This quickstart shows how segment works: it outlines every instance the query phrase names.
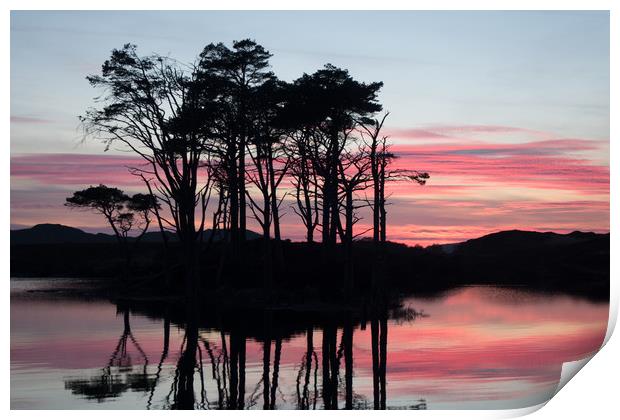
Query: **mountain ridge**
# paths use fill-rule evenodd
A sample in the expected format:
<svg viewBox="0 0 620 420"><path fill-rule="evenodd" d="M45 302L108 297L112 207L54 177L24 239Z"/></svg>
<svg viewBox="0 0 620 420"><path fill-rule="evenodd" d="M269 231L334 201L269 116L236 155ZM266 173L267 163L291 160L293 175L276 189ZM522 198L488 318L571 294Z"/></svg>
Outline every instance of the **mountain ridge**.
<svg viewBox="0 0 620 420"><path fill-rule="evenodd" d="M579 243L599 238L609 237L610 233L603 233L587 232L576 230L569 233L560 233L549 231L530 231L515 229L511 229L492 233L460 242L445 244L432 245L426 248L438 250L449 254L456 252L466 253L479 252L484 249L494 250L496 246L506 247L507 245L516 250L531 246L538 247L554 245L567 245Z"/></svg>
<svg viewBox="0 0 620 420"><path fill-rule="evenodd" d="M602 233L575 231L566 234L549 231L541 232L512 229L492 233L476 238L472 238L465 241L446 244L430 245L424 248L431 250L439 250L446 253L459 252L480 252L482 248L492 248L509 245L514 249L533 246L544 246L556 244L563 245L609 236L609 233ZM30 244L85 243L111 243L117 241L114 235L102 233L88 233L81 229L60 224L42 223L29 228L15 229L11 230L11 245ZM161 232L157 231L149 231L142 237L141 242L162 242ZM261 235L252 231L247 231L248 239L259 239ZM171 232L165 232L170 241L176 241L176 235ZM212 229L206 229L204 239L208 239ZM220 240L221 233L219 233L215 240Z"/></svg>
<svg viewBox="0 0 620 420"><path fill-rule="evenodd" d="M10 237L11 245L42 244L85 243L112 243L116 241L115 235L101 233L89 233L77 228L60 224L42 223L29 228L10 230ZM157 231L148 231L141 239L142 242L162 242L161 232ZM258 239L260 235L252 231L248 231L247 235L249 239ZM167 238L171 241L177 241L176 234L170 232L166 232ZM205 240L208 240L211 234L211 228L205 231ZM221 240L222 234L220 231L213 240ZM135 240L135 237L130 237L131 240Z"/></svg>

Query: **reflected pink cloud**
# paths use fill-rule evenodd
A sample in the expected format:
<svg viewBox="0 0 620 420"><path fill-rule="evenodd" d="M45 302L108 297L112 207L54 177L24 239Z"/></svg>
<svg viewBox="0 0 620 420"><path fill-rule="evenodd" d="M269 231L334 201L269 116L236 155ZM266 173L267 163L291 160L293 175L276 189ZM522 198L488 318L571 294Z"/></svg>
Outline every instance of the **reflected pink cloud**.
<svg viewBox="0 0 620 420"><path fill-rule="evenodd" d="M411 322L389 321L387 370L388 400L395 402L425 397L433 409L445 404L467 401L477 402L540 398L553 391L559 379L562 363L586 357L599 350L605 335L609 313L608 305L566 296L543 296L520 291L487 287L472 287L453 291L437 298L408 298L404 304L429 315ZM62 310L55 300L18 300L11 303L11 365L14 370L35 366L43 373L61 371L65 377L97 373L108 361L123 331L123 319L109 303L62 301ZM372 398L372 363L370 327L363 329L355 328L353 345L355 393ZM162 321L132 313L130 319L133 335L150 362L152 370L161 356L162 344ZM280 385L283 397L295 392L295 379L306 348L306 334L298 334L283 341L280 365ZM263 350L262 343L253 338L247 341L247 382L250 392L261 379ZM172 376L183 345L184 330L173 325L170 338L170 354L166 363L170 368L165 372ZM218 331L203 329L199 335L209 342L216 357L222 354L222 336ZM144 361L134 344L128 343L128 350L132 363L139 367ZM320 368L322 331L318 327L314 332L314 345ZM339 343L343 332L339 329L337 334Z"/></svg>

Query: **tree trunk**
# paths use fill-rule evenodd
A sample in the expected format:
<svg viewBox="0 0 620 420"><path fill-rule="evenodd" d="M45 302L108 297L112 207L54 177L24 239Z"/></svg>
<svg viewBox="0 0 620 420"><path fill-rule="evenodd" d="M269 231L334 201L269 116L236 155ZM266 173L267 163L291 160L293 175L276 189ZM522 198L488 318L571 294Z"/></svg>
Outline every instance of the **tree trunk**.
<svg viewBox="0 0 620 420"><path fill-rule="evenodd" d="M234 162L233 167L228 169L228 178L230 202L230 218L229 216L231 242L234 256L236 258L239 252L239 199L238 176L236 168L236 161L233 157L230 161Z"/></svg>
<svg viewBox="0 0 620 420"><path fill-rule="evenodd" d="M373 408L376 410L380 409L380 384L379 377L380 373L379 358L379 323L375 313L371 320L371 341L372 361L373 383Z"/></svg>
<svg viewBox="0 0 620 420"><path fill-rule="evenodd" d="M377 156L378 140L378 130L374 136L373 136L370 148L370 160L373 191L373 204L372 208L373 212L373 244L376 252L377 251L380 235L380 195L381 183L379 171L380 171L379 162L379 157Z"/></svg>
<svg viewBox="0 0 620 420"><path fill-rule="evenodd" d="M238 398L239 366L239 355L238 338L235 332L231 331L229 335L230 349L230 382L229 380L230 387L228 405L229 409L237 409Z"/></svg>
<svg viewBox="0 0 620 420"><path fill-rule="evenodd" d="M302 163L302 171L300 181L304 197L305 212L301 211L301 213L305 215L305 224L307 232L306 237L308 243L313 243L313 235L315 227L315 224L313 216L315 210L318 211L318 209L313 209L312 202L310 194L310 177L308 165L306 160L304 156Z"/></svg>
<svg viewBox="0 0 620 420"><path fill-rule="evenodd" d="M338 178L339 176L338 167L340 159L339 152L339 136L336 129L332 128L330 149L329 156L329 166L330 186L329 197L331 216L331 226L329 240L330 246L335 246L337 239L337 227L339 223L338 188Z"/></svg>
<svg viewBox="0 0 620 420"><path fill-rule="evenodd" d="M331 409L331 400L330 393L331 389L330 382L330 349L329 330L327 326L324 326L322 333L322 394L324 409Z"/></svg>
<svg viewBox="0 0 620 420"><path fill-rule="evenodd" d="M388 331L387 314L383 313L380 321L381 325L380 340L380 386L381 390L380 397L380 401L381 409L386 410L386 375L387 353L387 343Z"/></svg>
<svg viewBox="0 0 620 420"><path fill-rule="evenodd" d="M380 176L379 206L380 210L380 241L385 244L386 241L386 222L387 214L385 206L385 168L382 168Z"/></svg>
<svg viewBox="0 0 620 420"><path fill-rule="evenodd" d="M273 153L271 149L270 149L268 154L268 158L266 163L268 171L269 179L269 187L271 192L270 196L271 202L271 209L273 217L274 234L274 238L277 242L281 239L280 224L277 191L277 187L275 177L275 170L273 164Z"/></svg>
<svg viewBox="0 0 620 420"><path fill-rule="evenodd" d="M263 224L263 244L264 252L263 250L264 266L264 291L266 296L270 296L273 290L273 263L272 246L270 236L270 221L271 217L270 212L270 205L269 198L266 191L263 194L263 213L264 217Z"/></svg>
<svg viewBox="0 0 620 420"><path fill-rule="evenodd" d="M352 291L354 287L353 268L352 242L353 240L353 194L352 189L348 188L346 192L346 204L345 215L346 213L345 238L344 244L345 250L345 283L344 288L345 298L350 298Z"/></svg>
<svg viewBox="0 0 620 420"><path fill-rule="evenodd" d="M330 350L331 372L331 408L337 410L338 408L338 384L339 370L337 350L337 329L334 325L330 330Z"/></svg>
<svg viewBox="0 0 620 420"><path fill-rule="evenodd" d="M196 365L196 357L198 338L198 328L196 320L197 314L196 301L188 305L188 315L186 327L186 347L178 362L178 382L175 395L173 408L187 410L194 409L195 400L194 389L194 372Z"/></svg>
<svg viewBox="0 0 620 420"><path fill-rule="evenodd" d="M245 155L246 141L245 134L242 134L240 139L239 152L239 173L238 177L239 203L239 239L240 243L246 242L246 198L245 177L246 173L245 166Z"/></svg>
<svg viewBox="0 0 620 420"><path fill-rule="evenodd" d="M169 350L170 336L170 319L167 314L167 310L166 309L166 314L164 320L164 334L163 341L162 360L163 358L164 360L167 355Z"/></svg>
<svg viewBox="0 0 620 420"><path fill-rule="evenodd" d="M270 407L270 365L271 343L271 335L272 313L269 311L265 311L264 318L264 326L263 349L263 371L262 375L263 383L263 409L268 410Z"/></svg>
<svg viewBox="0 0 620 420"><path fill-rule="evenodd" d="M284 261L281 244L281 239L280 222L278 205L277 188L275 177L275 170L273 166L273 154L271 148L269 151L269 157L267 164L269 175L269 180L271 195L270 193L271 205L271 210L273 218L275 250L274 248L278 270L282 270L284 263Z"/></svg>
<svg viewBox="0 0 620 420"><path fill-rule="evenodd" d="M337 329L333 324L327 323L323 329L322 352L323 380L323 400L325 409L338 409L338 374L337 343Z"/></svg>
<svg viewBox="0 0 620 420"><path fill-rule="evenodd" d="M353 409L353 330L352 321L349 314L346 324L343 329L343 340L345 364L345 409L349 410Z"/></svg>
<svg viewBox="0 0 620 420"><path fill-rule="evenodd" d="M305 374L303 391L301 409L309 409L309 389L310 375L312 366L313 342L313 327L308 327L306 335L307 335L307 343L305 363Z"/></svg>
<svg viewBox="0 0 620 420"><path fill-rule="evenodd" d="M331 208L330 199L330 190L329 183L331 182L327 177L324 181L322 192L323 199L322 208L322 242L325 246L329 243L330 233L330 212Z"/></svg>
<svg viewBox="0 0 620 420"><path fill-rule="evenodd" d="M245 405L245 393L246 371L246 338L245 334L243 330L240 336L239 349L239 384L238 405L237 405L239 409L244 409Z"/></svg>
<svg viewBox="0 0 620 420"><path fill-rule="evenodd" d="M273 378L271 388L271 396L270 409L274 410L276 407L276 392L278 387L279 373L280 364L282 348L282 339L279 334L275 339L274 361Z"/></svg>
<svg viewBox="0 0 620 420"><path fill-rule="evenodd" d="M330 231L329 242L330 246L335 246L337 239L337 227L340 222L340 218L338 202L338 187L337 180L332 180L331 191L330 203L331 211L331 227Z"/></svg>

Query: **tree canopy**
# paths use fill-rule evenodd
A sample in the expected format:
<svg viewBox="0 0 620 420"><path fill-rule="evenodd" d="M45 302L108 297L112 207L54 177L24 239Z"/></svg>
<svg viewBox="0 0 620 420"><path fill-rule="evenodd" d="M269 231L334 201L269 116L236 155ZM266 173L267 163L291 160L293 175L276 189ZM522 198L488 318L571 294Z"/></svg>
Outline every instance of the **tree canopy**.
<svg viewBox="0 0 620 420"><path fill-rule="evenodd" d="M373 214L374 237L385 241L386 181L413 180L423 185L429 175L409 168L390 168L396 157L390 152L387 137L379 134L385 117L379 125L376 115L384 109L378 98L383 82L364 82L357 80L346 70L330 64L290 82L280 81L270 67L271 53L253 39L243 39L228 46L223 43L211 43L205 46L193 64L184 64L172 58L155 54L143 56L132 43L114 50L102 66L100 74L88 76L88 81L102 93L95 99L96 105L81 117L87 134L103 140L107 148L116 145L143 158L143 164L130 169L147 185L149 193L129 200L118 191L96 187L87 194L104 194L100 201L90 200L77 193L67 205L97 208L119 232L136 222L130 214L147 216L152 209L161 228L175 231L186 250L186 273L194 277L202 233L209 222L213 231L223 230L231 246L233 258L240 258L247 227L247 208L262 228L266 244L274 237L277 244L281 237L280 209L287 195L294 199L287 203L300 218L307 230L307 239L312 242L314 230L320 229L325 247L336 245L338 236L344 244L352 242L355 222L361 219L358 210L369 206ZM375 199L368 200L365 193L370 188ZM210 207L212 194L219 202ZM372 141L364 141L370 132ZM206 215L215 206L211 218ZM265 254L272 255L268 245Z"/></svg>

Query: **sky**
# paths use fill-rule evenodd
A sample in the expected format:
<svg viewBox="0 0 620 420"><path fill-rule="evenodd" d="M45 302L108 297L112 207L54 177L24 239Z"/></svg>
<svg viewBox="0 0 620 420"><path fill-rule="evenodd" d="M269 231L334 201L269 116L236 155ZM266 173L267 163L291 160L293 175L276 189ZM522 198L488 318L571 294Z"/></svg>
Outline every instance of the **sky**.
<svg viewBox="0 0 620 420"><path fill-rule="evenodd" d="M11 229L29 227L38 223L62 223L94 232L109 232L102 219L93 214L67 210L63 200L75 190L102 183L137 192L144 188L125 169L137 161L135 156L114 150L104 152L104 146L94 139L82 138L78 119L98 94L84 78L98 72L112 50L130 42L138 45L139 52L168 54L184 62L192 62L207 43L253 38L272 53L272 70L282 79L289 81L329 63L348 69L355 80L385 82L379 98L389 115L385 128L399 157L396 167L428 171L431 177L425 187L403 182L390 185L388 239L413 244L451 243L506 229L570 232L575 230L609 232L609 13L604 11L546 12L417 11L241 12L194 11L190 12L118 12L12 11L11 22ZM283 234L293 240L303 239L303 228L290 208L283 220ZM358 232L364 231L371 222L366 216L357 225Z"/></svg>

